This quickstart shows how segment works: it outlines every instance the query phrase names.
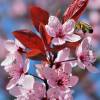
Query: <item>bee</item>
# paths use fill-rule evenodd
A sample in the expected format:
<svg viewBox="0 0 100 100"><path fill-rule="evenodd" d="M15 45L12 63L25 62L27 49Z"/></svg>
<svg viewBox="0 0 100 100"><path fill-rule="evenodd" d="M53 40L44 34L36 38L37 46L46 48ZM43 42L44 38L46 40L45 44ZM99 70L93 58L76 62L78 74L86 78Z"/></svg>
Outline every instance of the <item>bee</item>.
<svg viewBox="0 0 100 100"><path fill-rule="evenodd" d="M78 30L82 30L84 34L85 33L88 32L89 33L93 33L93 29L92 26L86 23L82 22L77 22L75 26L75 29Z"/></svg>

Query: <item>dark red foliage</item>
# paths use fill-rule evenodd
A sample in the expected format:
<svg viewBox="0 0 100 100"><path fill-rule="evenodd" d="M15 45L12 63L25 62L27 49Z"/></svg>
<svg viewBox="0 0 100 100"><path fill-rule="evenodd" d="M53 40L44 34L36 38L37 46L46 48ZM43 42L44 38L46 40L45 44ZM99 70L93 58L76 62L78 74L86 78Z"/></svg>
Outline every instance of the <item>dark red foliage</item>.
<svg viewBox="0 0 100 100"><path fill-rule="evenodd" d="M41 38L31 31L27 30L21 30L17 31L14 31L13 33L16 38L26 47L30 49L34 49L32 48L38 49L42 51L44 51L43 46L44 48L44 46L43 42Z"/></svg>
<svg viewBox="0 0 100 100"><path fill-rule="evenodd" d="M86 1L80 1L80 8L79 9L71 18L75 20L76 22L78 20L81 15L84 11L87 6L89 0L84 0Z"/></svg>
<svg viewBox="0 0 100 100"><path fill-rule="evenodd" d="M39 32L39 27L40 23L43 23L44 25L48 23L49 13L41 8L36 6L31 6L30 8L30 12L33 23L33 24Z"/></svg>
<svg viewBox="0 0 100 100"><path fill-rule="evenodd" d="M50 44L51 42L51 38L48 34L45 28L45 25L41 23L40 26L39 31L43 40L44 43L47 50L49 50Z"/></svg>
<svg viewBox="0 0 100 100"><path fill-rule="evenodd" d="M64 14L63 18L63 22L67 21L69 19L74 19L76 22L85 9L87 5L89 0L73 0L72 4L67 8Z"/></svg>
<svg viewBox="0 0 100 100"><path fill-rule="evenodd" d="M46 56L47 55L43 52L42 52L38 49L33 49L30 51L28 51L26 55L28 59L29 58L35 60L40 60L47 61Z"/></svg>

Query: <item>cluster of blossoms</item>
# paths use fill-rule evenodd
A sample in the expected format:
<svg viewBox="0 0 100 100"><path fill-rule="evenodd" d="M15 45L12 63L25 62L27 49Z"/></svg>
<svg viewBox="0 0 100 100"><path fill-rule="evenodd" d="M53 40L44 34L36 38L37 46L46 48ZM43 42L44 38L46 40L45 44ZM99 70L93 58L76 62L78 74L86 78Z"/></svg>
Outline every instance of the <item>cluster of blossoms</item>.
<svg viewBox="0 0 100 100"><path fill-rule="evenodd" d="M52 16L42 9L38 7L31 7L31 11L33 23L37 30L40 34L42 36L39 36L28 30L22 30L13 32L13 33L17 39L15 39L15 41L11 40L7 40L4 45L5 47L8 51L9 52L5 59L1 64L9 75L10 76L10 80L7 86L8 87L6 87L10 94L16 97L16 100L73 100L72 94L73 92L72 87L74 87L78 82L78 77L72 74L72 68L76 66L78 66L83 69L87 68L86 69L91 72L98 72L98 71L93 64L94 63L96 59L94 51L91 48L91 43L92 39L91 36L86 36L84 33L84 38L76 34L75 31L76 31L75 26L77 19L79 16L79 12L82 7L86 6L88 0L75 0L71 5L66 11L64 15L63 22L63 26L62 24L56 16ZM37 75L31 74L29 72L30 63L30 59L35 60L39 60L40 64L35 64ZM76 8L76 12L74 8L74 6Z"/></svg>

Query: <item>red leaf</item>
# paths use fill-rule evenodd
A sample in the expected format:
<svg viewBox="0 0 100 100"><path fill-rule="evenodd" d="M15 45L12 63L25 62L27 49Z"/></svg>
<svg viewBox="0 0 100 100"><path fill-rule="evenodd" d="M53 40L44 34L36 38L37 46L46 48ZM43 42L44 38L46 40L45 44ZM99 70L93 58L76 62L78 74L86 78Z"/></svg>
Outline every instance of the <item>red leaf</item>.
<svg viewBox="0 0 100 100"><path fill-rule="evenodd" d="M45 28L45 24L44 26L41 22L40 26L39 31L41 34L43 40L47 50L48 49L49 49L50 44L51 42L51 38L48 34Z"/></svg>
<svg viewBox="0 0 100 100"><path fill-rule="evenodd" d="M38 31L39 29L40 22L41 23L45 24L44 25L48 23L48 20L49 16L48 12L38 7L34 6L32 6L30 10L30 12L34 26L37 28Z"/></svg>
<svg viewBox="0 0 100 100"><path fill-rule="evenodd" d="M73 2L71 4L66 10L64 14L63 19L64 22L71 18L72 16L76 11L78 6L77 5L77 4L79 0L73 0Z"/></svg>
<svg viewBox="0 0 100 100"><path fill-rule="evenodd" d="M27 30L20 30L18 31L14 31L13 33L16 38L26 47L30 49L34 49L32 48L38 49L44 51L44 46L42 41L41 38L31 31Z"/></svg>
<svg viewBox="0 0 100 100"><path fill-rule="evenodd" d="M87 5L89 0L85 0L87 1L80 2L82 6L80 8L71 18L75 20L76 22L78 20L80 16L84 11Z"/></svg>
<svg viewBox="0 0 100 100"><path fill-rule="evenodd" d="M85 1L79 0L74 0L72 4L68 7L64 14L63 19L64 22L68 20L69 19L74 19L76 22L80 16L85 9L88 3L88 0L83 0Z"/></svg>
<svg viewBox="0 0 100 100"><path fill-rule="evenodd" d="M44 53L37 49L32 49L31 51L27 52L26 56L28 57L26 58L29 58L33 60L42 60L46 61L47 60L46 57L45 53Z"/></svg>

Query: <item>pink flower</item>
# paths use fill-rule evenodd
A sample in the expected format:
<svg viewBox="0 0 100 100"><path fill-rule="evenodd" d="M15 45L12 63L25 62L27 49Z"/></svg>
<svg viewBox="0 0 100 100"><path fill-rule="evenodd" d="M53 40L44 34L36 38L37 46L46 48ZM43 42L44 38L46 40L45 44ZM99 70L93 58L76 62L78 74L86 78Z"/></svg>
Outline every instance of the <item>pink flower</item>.
<svg viewBox="0 0 100 100"><path fill-rule="evenodd" d="M56 59L55 60L55 65L53 65L53 69L59 72L59 71L63 71L63 72L67 73L67 74L72 72L72 69L71 62L68 62L65 60L71 59L69 58L70 54L70 49L68 48L64 48L64 49L59 51ZM61 62L64 61L65 61L67 62ZM59 62L59 63L58 64L58 62Z"/></svg>
<svg viewBox="0 0 100 100"><path fill-rule="evenodd" d="M45 85L41 83L37 82L34 82L34 80L33 76L28 75L25 81L23 82L25 83L21 83L23 84L19 86L16 86L9 91L11 95L15 96L15 98L16 96L18 100L41 100L47 98L46 96L46 92ZM29 84L26 84L27 82ZM26 85L22 85L24 84ZM30 86L31 84L31 88Z"/></svg>
<svg viewBox="0 0 100 100"><path fill-rule="evenodd" d="M77 59L78 59L78 63L79 67L83 69L87 68L88 70L89 71L94 73L99 71L91 64L94 63L96 59L95 54L90 48L90 46L91 38L89 37L87 38L85 38L79 46L76 51Z"/></svg>
<svg viewBox="0 0 100 100"><path fill-rule="evenodd" d="M5 68L5 69L9 74L11 78L11 79L8 84L7 87L7 89L11 89L12 88L17 84L21 82L23 81L21 80L25 77L25 73L27 73L29 68L29 60L28 59L26 60L24 66L22 63L18 63L10 65L6 67Z"/></svg>
<svg viewBox="0 0 100 100"><path fill-rule="evenodd" d="M30 95L34 93L33 89L34 83L35 81L33 76L29 75L25 75L22 82L18 87L18 85L14 87L9 90L9 93L14 96L17 97L17 100L30 100L29 98L29 94ZM34 99L30 99L32 100Z"/></svg>
<svg viewBox="0 0 100 100"><path fill-rule="evenodd" d="M72 87L76 85L78 81L78 77L74 76L70 75L72 74L67 74L63 72L60 72L58 73L54 70L50 68L46 68L44 74L45 72L45 76L48 81L48 84L52 87L56 87L60 89L60 90L64 90L69 87Z"/></svg>
<svg viewBox="0 0 100 100"><path fill-rule="evenodd" d="M9 53L7 54L6 58L1 64L1 66L6 66L11 64L16 60L20 62L21 60L21 54L19 52L20 48L22 50L26 48L16 39L15 41L11 40L7 40L5 43L4 47L6 48Z"/></svg>
<svg viewBox="0 0 100 100"><path fill-rule="evenodd" d="M34 89L34 93L28 97L30 97L30 99L28 100L43 100L41 99L45 100L47 98L46 95L46 89L44 84L43 83L35 82L33 89Z"/></svg>
<svg viewBox="0 0 100 100"><path fill-rule="evenodd" d="M79 36L75 34L72 33L74 33L75 25L75 21L72 19L69 20L62 25L57 17L53 16L50 16L48 22L48 23L45 27L48 33L52 38L53 36L52 43L55 45L61 45L65 43L67 41L71 42L75 42L80 40L80 36Z"/></svg>

